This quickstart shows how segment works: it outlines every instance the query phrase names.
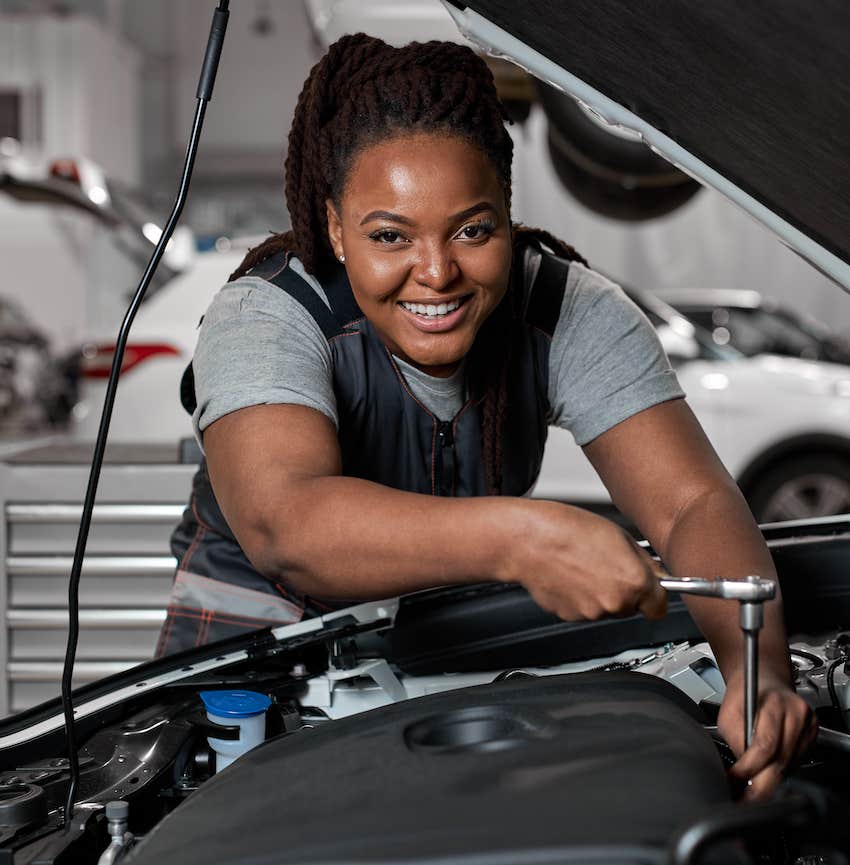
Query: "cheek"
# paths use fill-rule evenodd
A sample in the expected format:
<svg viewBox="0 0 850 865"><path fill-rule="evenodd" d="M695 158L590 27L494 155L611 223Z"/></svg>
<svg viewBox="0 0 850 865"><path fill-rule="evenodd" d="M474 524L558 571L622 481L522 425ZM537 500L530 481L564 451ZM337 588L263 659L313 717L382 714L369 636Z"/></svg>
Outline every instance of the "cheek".
<svg viewBox="0 0 850 865"><path fill-rule="evenodd" d="M493 294L497 294L501 297L508 285L512 257L510 244L489 244L484 247L469 249L459 262L468 280L481 286Z"/></svg>
<svg viewBox="0 0 850 865"><path fill-rule="evenodd" d="M354 295L361 307L393 299L395 295L406 282L410 271L410 266L403 255L370 255L356 256L356 263L349 262L348 273Z"/></svg>

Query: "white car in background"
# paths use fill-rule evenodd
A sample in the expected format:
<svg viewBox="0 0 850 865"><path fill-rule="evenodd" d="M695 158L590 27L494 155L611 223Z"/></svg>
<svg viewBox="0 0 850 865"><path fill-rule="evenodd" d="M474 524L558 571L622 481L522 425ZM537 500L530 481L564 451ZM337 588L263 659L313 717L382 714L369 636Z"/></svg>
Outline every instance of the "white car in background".
<svg viewBox="0 0 850 865"><path fill-rule="evenodd" d="M68 352L93 333L116 329L161 231L161 220L140 201L136 192L106 177L97 165L84 158L50 160L33 154L0 155L0 259L4 264L0 277L0 295L14 300L44 333L57 352ZM195 257L195 238L190 228L181 225L172 237L149 291L151 297L177 274L190 267Z"/></svg>
<svg viewBox="0 0 850 865"><path fill-rule="evenodd" d="M648 292L629 291L655 325L690 405L727 469L738 482L756 518L763 523L850 512L850 366L765 354L749 357L727 345L717 345L710 333ZM536 496L565 500L603 509L611 502L604 487L568 432L551 428Z"/></svg>
<svg viewBox="0 0 850 865"><path fill-rule="evenodd" d="M746 356L728 345L717 345L710 333L646 291L629 291L656 326L690 404L728 470L738 482L761 523L850 512L850 366L771 355ZM194 352L198 323L210 301L242 259L252 241L233 243L229 249L198 254L194 267L179 275L142 305L131 332L111 426L112 442L175 444L192 436L191 422L179 402L179 381ZM552 428L535 496L571 502L605 511L611 507L607 492L569 433ZM81 401L75 411L75 438L94 440L114 350L114 336L86 346L81 367Z"/></svg>
<svg viewBox="0 0 850 865"><path fill-rule="evenodd" d="M659 291L659 297L711 333L714 341L720 345L730 345L746 355L774 354L850 365L850 341L812 317L796 312L753 290L695 288Z"/></svg>
<svg viewBox="0 0 850 865"><path fill-rule="evenodd" d="M179 394L180 379L194 352L199 322L211 300L242 260L248 247L240 245L231 251L211 251L198 254L192 267L172 279L166 287L144 301L135 318L125 352L110 429L110 442L174 444L193 435L190 419L180 403ZM106 333L82 346L79 367L80 402L74 407L72 434L76 440L94 440L98 431L108 377L114 357L116 334Z"/></svg>

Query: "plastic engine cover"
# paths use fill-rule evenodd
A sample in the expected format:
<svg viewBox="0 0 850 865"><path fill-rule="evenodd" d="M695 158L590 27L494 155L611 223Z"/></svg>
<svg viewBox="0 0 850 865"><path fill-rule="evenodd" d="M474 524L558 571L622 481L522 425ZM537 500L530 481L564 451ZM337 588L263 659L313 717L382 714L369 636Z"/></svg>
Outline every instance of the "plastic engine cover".
<svg viewBox="0 0 850 865"><path fill-rule="evenodd" d="M533 679L510 680L402 702L265 742L209 781L147 836L126 861L141 865L178 861L185 865L316 863L461 861L470 856L477 863L510 862L584 861L578 848L596 848L592 862L659 862L673 832L729 798L724 768L711 739L699 725L695 708L681 692L662 680L636 673L584 673ZM566 857L549 859L559 849Z"/></svg>

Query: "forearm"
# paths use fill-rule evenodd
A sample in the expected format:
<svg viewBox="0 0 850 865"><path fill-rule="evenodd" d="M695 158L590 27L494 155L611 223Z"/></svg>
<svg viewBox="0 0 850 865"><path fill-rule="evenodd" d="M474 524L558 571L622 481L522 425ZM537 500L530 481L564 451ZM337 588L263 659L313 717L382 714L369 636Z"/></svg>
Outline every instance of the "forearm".
<svg viewBox="0 0 850 865"><path fill-rule="evenodd" d="M675 576L740 578L754 573L768 579L776 579L776 572L767 547L739 491L730 485L716 488L696 499L680 513L659 551L666 566ZM712 646L720 668L727 678L740 670L743 662L743 639L739 624L739 606L737 602L686 595L685 601L695 621ZM779 676L790 682L790 669L780 593L777 598L765 604L764 626L760 634L760 666L763 674Z"/></svg>
<svg viewBox="0 0 850 865"><path fill-rule="evenodd" d="M408 493L355 478L335 476L305 479L289 486L286 495L265 511L265 519L244 540L240 538L253 563L268 577L287 581L301 591L320 597L359 599L387 597L428 587L503 578L509 571L514 536L522 522L523 500L496 497L455 499Z"/></svg>

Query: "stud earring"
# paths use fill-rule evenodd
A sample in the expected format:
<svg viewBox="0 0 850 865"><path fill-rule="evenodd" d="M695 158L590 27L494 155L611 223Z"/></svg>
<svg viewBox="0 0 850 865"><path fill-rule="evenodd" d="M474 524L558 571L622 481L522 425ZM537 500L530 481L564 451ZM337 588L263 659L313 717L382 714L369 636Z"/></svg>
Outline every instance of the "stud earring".
<svg viewBox="0 0 850 865"><path fill-rule="evenodd" d="M339 261L342 263L344 263L346 259L345 260L345 255L340 255L339 257Z"/></svg>

